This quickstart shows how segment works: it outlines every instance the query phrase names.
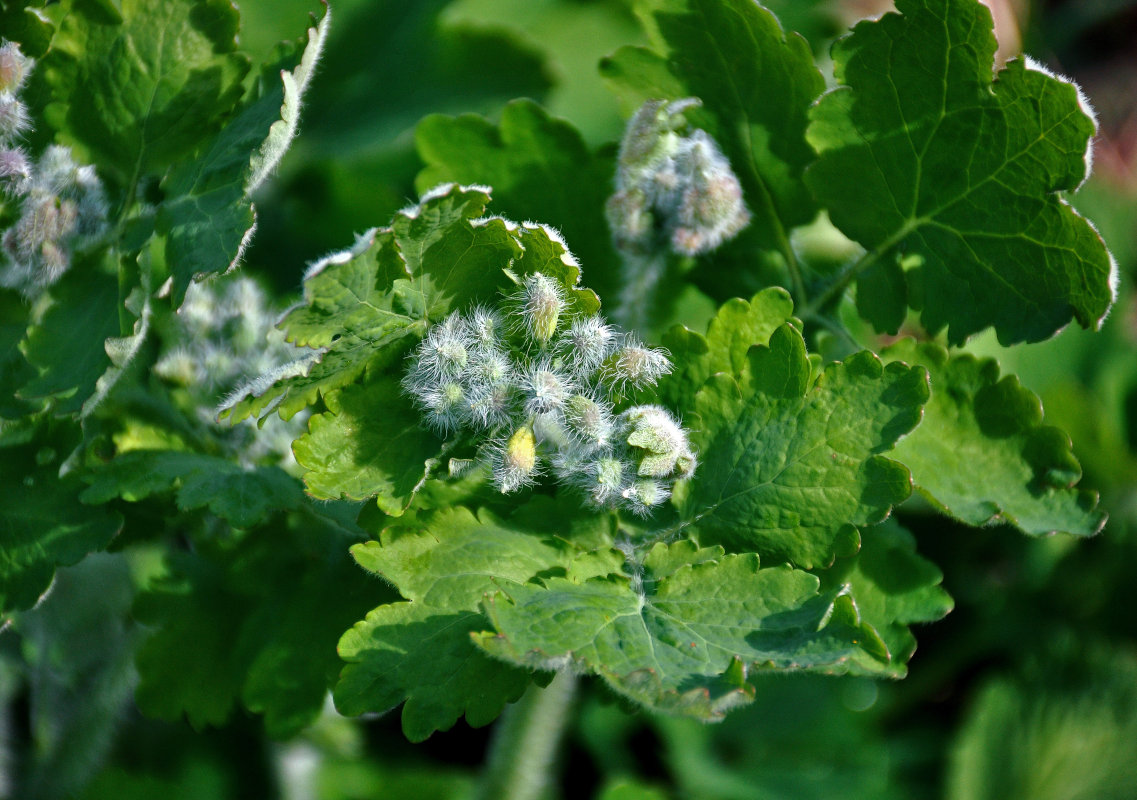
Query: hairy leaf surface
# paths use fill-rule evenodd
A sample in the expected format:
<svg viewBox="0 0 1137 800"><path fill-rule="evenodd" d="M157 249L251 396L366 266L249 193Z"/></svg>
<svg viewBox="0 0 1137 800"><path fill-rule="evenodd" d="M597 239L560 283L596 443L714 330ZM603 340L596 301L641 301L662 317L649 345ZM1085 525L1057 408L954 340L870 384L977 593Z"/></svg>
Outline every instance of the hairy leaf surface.
<svg viewBox="0 0 1137 800"><path fill-rule="evenodd" d="M238 262L255 227L255 210L248 196L263 182L284 155L298 127L300 103L326 35L331 16L326 11L317 26L308 30L308 42L294 70L280 69L278 82L264 86L275 76L265 75L254 91L254 97L243 104L233 117L196 158L175 165L161 185L168 198L159 209L158 228L167 237L166 258L174 279L175 303L179 303L191 279L200 274L222 272Z"/></svg>
<svg viewBox="0 0 1137 800"><path fill-rule="evenodd" d="M933 393L921 425L897 445L893 455L911 470L916 489L948 514L973 526L1003 520L1034 536L1060 531L1086 537L1099 532L1107 515L1097 508L1097 493L1074 486L1081 477L1081 468L1072 451L1069 437L1060 429L1043 425L1043 410L1039 398L1011 375L1000 377L998 362L965 354L950 356L941 346L906 339L889 347L882 356L924 366L931 375Z"/></svg>
<svg viewBox="0 0 1137 800"><path fill-rule="evenodd" d="M905 466L881 456L920 421L922 404L928 399L927 375L923 368L883 363L867 350L825 368L814 383L802 336L789 324L776 329L768 345L751 348L740 381L720 373L710 378L694 399L700 427L692 437L702 459L683 506L685 517L695 523L702 538L807 567L827 565L838 554L856 548L856 526L879 522L911 492L911 479Z"/></svg>
<svg viewBox="0 0 1137 800"><path fill-rule="evenodd" d="M1075 189L1088 174L1087 146L1096 128L1075 87L1022 60L1011 61L991 80L995 42L989 10L974 0L899 0L898 13L860 24L832 50L837 78L842 85L822 98L812 111L808 138L820 155L805 179L843 233L882 256L875 268L889 275L866 273L866 293L892 284L892 299L861 308L880 329L895 331L906 305L921 311L923 325L933 333L945 328L953 344L990 325L1004 344L1045 339L1073 319L1085 327L1097 327L1112 302L1115 266L1095 228L1071 209L1059 193ZM918 263L902 271L894 252L903 252Z"/></svg>

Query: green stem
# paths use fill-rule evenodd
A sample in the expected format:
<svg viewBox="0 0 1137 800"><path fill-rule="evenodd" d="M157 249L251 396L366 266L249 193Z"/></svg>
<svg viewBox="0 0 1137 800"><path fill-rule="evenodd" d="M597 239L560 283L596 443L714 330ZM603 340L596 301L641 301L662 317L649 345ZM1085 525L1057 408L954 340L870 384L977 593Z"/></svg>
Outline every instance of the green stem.
<svg viewBox="0 0 1137 800"><path fill-rule="evenodd" d="M575 697L578 678L570 672L561 670L546 688L531 686L520 700L506 709L497 725L491 745L489 760L476 795L477 800L534 800L546 796L552 767Z"/></svg>
<svg viewBox="0 0 1137 800"><path fill-rule="evenodd" d="M910 220L900 229L877 247L864 253L860 258L846 266L826 288L822 293L801 309L799 317L817 316L822 308L842 294L856 277L873 265L882 257L888 253L922 223L924 219Z"/></svg>

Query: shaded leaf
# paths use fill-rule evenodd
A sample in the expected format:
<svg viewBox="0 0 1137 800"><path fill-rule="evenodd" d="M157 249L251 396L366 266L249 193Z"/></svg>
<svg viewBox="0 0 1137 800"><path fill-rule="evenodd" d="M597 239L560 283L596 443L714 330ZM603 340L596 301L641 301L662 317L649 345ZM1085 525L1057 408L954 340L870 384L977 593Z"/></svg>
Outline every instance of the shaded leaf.
<svg viewBox="0 0 1137 800"><path fill-rule="evenodd" d="M894 520L890 519L878 525L863 528L861 532L862 547L853 558L839 560L833 567L819 575L823 589L845 587L856 604L862 620L873 628L887 647L891 657L885 670L891 677L902 678L907 674L907 663L916 649L916 640L908 628L911 624L939 621L953 608L953 600L940 586L943 575L937 567L916 553L914 537ZM874 659L869 662L868 674L880 674L882 669L878 661ZM859 671L856 663L850 671Z"/></svg>
<svg viewBox="0 0 1137 800"><path fill-rule="evenodd" d="M1062 430L1044 425L1041 400L1011 375L1000 377L998 363L993 359L978 359L968 353L951 356L939 345L906 339L887 348L882 355L887 359L922 365L930 372L933 392L921 425L895 447L894 456L909 468L918 491L951 516L973 526L1004 519L1032 536L1060 531L1086 537L1097 533L1105 523L1106 514L1097 508L1097 493L1075 487L1082 470L1072 451L1069 438Z"/></svg>
<svg viewBox="0 0 1137 800"><path fill-rule="evenodd" d="M41 65L53 97L47 109L48 122L68 143L81 145L103 175L112 170L121 186L132 188L140 176L158 172L193 152L205 135L217 129L243 94L242 80L248 70L248 58L236 52L237 8L220 0L171 0L162 3L122 0L113 10L90 1L71 0L60 10L60 21L50 52Z"/></svg>

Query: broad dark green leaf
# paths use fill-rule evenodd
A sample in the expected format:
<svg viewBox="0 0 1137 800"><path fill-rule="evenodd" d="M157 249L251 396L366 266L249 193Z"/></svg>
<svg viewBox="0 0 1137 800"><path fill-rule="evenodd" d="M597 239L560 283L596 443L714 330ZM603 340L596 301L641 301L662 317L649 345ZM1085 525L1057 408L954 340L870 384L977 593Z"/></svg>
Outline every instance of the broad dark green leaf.
<svg viewBox="0 0 1137 800"><path fill-rule="evenodd" d="M658 388L660 400L681 414L694 410L695 394L711 376L719 372L736 377L741 376L747 364L747 352L752 345L767 344L773 332L792 318L793 303L785 289L774 287L758 293L749 301L735 298L722 305L710 323L706 335L676 325L662 340L670 352L676 369L661 380Z"/></svg>
<svg viewBox="0 0 1137 800"><path fill-rule="evenodd" d="M516 219L536 219L559 229L586 269L588 284L602 294L614 287L618 263L604 216L604 205L611 188L614 166L611 159L592 155L574 126L549 114L530 100L517 100L505 105L498 125L474 114L453 117L435 114L422 119L415 132L417 151L427 165L416 177L416 185L421 192L445 180L493 186L495 211Z"/></svg>
<svg viewBox="0 0 1137 800"><path fill-rule="evenodd" d="M352 551L360 565L394 583L407 601L377 607L345 634L339 644L340 655L348 663L334 692L337 709L347 714L386 710L404 702L402 716L404 733L414 741L425 739L436 730L449 729L462 714L471 725L486 725L499 714L506 703L518 699L531 680L530 672L492 660L471 644L470 635L487 627L478 607L482 597L503 582L512 584L558 568L562 573L572 564L576 549L566 542L539 535L482 511L478 516L461 507L435 512L419 524L399 524L384 531L380 541L356 546ZM614 551L605 550L583 556L580 568L592 575L618 569L623 557Z"/></svg>
<svg viewBox="0 0 1137 800"><path fill-rule="evenodd" d="M167 197L158 210L158 231L166 236L165 256L174 279L174 304L179 304L191 279L201 274L223 272L239 261L255 227L255 210L248 197L277 166L298 128L300 103L326 36L330 15L326 12L317 26L308 30L308 43L294 70L280 69L278 82L270 88L260 88L256 97L245 104L195 159L176 164L161 185Z"/></svg>
<svg viewBox="0 0 1137 800"><path fill-rule="evenodd" d="M29 310L25 299L14 291L0 288L0 418L15 419L24 415L35 409L38 404L16 398L17 390L37 374L20 350L20 344L25 338L29 321Z"/></svg>
<svg viewBox="0 0 1137 800"><path fill-rule="evenodd" d="M788 229L813 219L817 208L801 180L804 168L815 158L805 138L808 107L824 91L824 80L814 64L808 43L796 33L785 33L772 13L750 0L640 0L636 7L647 28L654 49L624 48L602 63L602 72L633 108L648 98L678 99L689 96L701 98L704 108L688 115L695 125L706 130L718 141L740 179L752 217L750 233L762 248L786 252Z"/></svg>
<svg viewBox="0 0 1137 800"><path fill-rule="evenodd" d="M55 453L50 446L25 445L0 450L0 485L4 486L6 497L0 507L0 613L32 607L51 583L56 567L74 564L91 552L105 548L120 529L123 522L118 515L106 510L82 505L78 498L82 485L75 479L59 479Z"/></svg>
<svg viewBox="0 0 1137 800"><path fill-rule="evenodd" d="M1068 436L1060 429L1043 425L1043 409L1039 398L1011 375L1001 377L998 363L993 359L978 359L966 353L950 357L941 346L907 339L890 346L882 355L887 359L922 365L930 372L933 393L921 425L895 447L894 456L911 470L916 489L948 514L973 526L1004 519L1030 535L1044 535L1057 531L1088 537L1100 531L1107 517L1097 506L1098 493L1075 487L1082 474Z"/></svg>
<svg viewBox="0 0 1137 800"><path fill-rule="evenodd" d="M141 176L157 172L193 152L205 136L216 130L243 94L242 80L248 70L248 58L236 52L237 8L223 0L170 0L160 3L126 0L112 6L87 0L69 0L59 12L60 23L49 54L41 65L51 88L53 103L47 107L48 122L68 143L80 145L88 156L85 161L96 163L104 177L112 170L121 185L131 190Z"/></svg>
<svg viewBox="0 0 1137 800"><path fill-rule="evenodd" d="M702 460L682 505L685 517L695 523L702 539L808 567L828 565L836 555L856 552L856 526L879 522L912 491L907 468L882 456L920 421L922 404L928 399L927 374L923 368L883 363L867 350L824 368L814 383L802 336L789 324L776 329L768 346L751 347L741 380L722 374L713 375L695 397L695 409L700 421L692 439Z"/></svg>
<svg viewBox="0 0 1137 800"><path fill-rule="evenodd" d="M907 673L907 663L916 649L916 641L908 626L912 624L938 621L951 611L954 605L952 599L940 586L943 575L937 567L916 553L914 537L894 520L890 519L879 525L862 528L862 547L855 556L837 561L832 568L819 574L823 589L845 588L856 604L862 620L874 629L888 649L891 658L883 671L895 678L903 678ZM866 673L880 675L883 669L877 659L871 659ZM850 672L860 672L856 659Z"/></svg>
<svg viewBox="0 0 1137 800"><path fill-rule="evenodd" d="M535 668L580 668L603 677L614 690L654 710L714 720L730 709L749 701L753 690L745 682L747 669L812 670L830 673L845 672L850 659L864 646L880 644L872 630L862 625L846 596L819 594L816 576L784 566L761 569L755 554L727 555L721 550L698 550L690 541L668 545L657 544L645 558L642 575L633 580L626 575L547 577L540 581L504 587L483 604L496 630L477 637L477 643L496 657Z"/></svg>
<svg viewBox="0 0 1137 800"><path fill-rule="evenodd" d="M21 346L27 359L40 373L17 391L21 399L54 398L54 412L60 414L77 414L96 389L96 383L112 363L105 349L106 340L119 334L119 291L115 278L100 271L94 262L84 261L77 264L51 291L53 303L36 325L30 328L26 339Z"/></svg>
<svg viewBox="0 0 1137 800"><path fill-rule="evenodd" d="M985 328L993 326L1002 344L1046 339L1071 320L1096 328L1107 312L1115 290L1114 262L1094 228L1067 205L1060 192L1075 190L1088 173L1087 147L1096 130L1075 86L1046 73L1029 61L1013 60L991 80L995 42L989 9L974 0L899 0L898 13L860 24L832 50L837 78L842 85L824 96L812 111L808 138L820 155L805 178L837 227L879 257L887 275L876 275L863 291L875 291L883 281L906 283L907 305L922 312L922 323L931 333L945 329L954 344ZM893 331L903 316L902 293L892 292L892 302L860 307L879 328ZM897 250L918 262L902 273L893 261Z"/></svg>
<svg viewBox="0 0 1137 800"><path fill-rule="evenodd" d="M319 714L339 665L334 643L343 629L385 594L381 587L361 573L348 556L347 546L363 534L318 511L289 519L287 528L255 528L231 544L201 545L192 553L176 553L170 557L170 572L137 599L134 614L139 621L158 629L140 648L137 658L140 680L135 699L144 713L164 719L186 717L195 728L225 723L238 701L263 715L270 736L285 738L295 734Z"/></svg>
<svg viewBox="0 0 1137 800"><path fill-rule="evenodd" d="M187 511L205 508L238 527L249 527L276 513L296 508L303 498L298 482L278 467L266 466L246 468L225 458L198 453L169 450L134 450L117 456L109 463L92 471L87 478L91 485L80 495L85 503L102 504L117 496L133 503L160 492L174 492L178 509Z"/></svg>
<svg viewBox="0 0 1137 800"><path fill-rule="evenodd" d="M369 499L376 496L381 511L396 516L403 512L438 461L442 446L439 438L422 426L421 414L402 393L398 377L385 377L364 386L350 386L327 397L328 411L310 418L307 432L293 444L298 463L305 468L304 482L312 496L323 499Z"/></svg>

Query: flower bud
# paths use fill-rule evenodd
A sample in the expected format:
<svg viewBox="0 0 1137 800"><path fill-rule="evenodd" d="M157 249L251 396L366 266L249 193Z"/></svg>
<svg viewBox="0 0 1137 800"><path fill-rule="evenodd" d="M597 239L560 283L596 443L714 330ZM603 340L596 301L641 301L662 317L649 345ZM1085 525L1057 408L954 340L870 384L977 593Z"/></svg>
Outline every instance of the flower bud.
<svg viewBox="0 0 1137 800"><path fill-rule="evenodd" d="M641 478L622 491L621 495L633 512L642 516L647 515L653 507L660 505L670 497L670 490L659 481L651 478Z"/></svg>
<svg viewBox="0 0 1137 800"><path fill-rule="evenodd" d="M662 375L670 373L671 367L666 350L648 347L629 335L623 344L606 362L603 377L618 391L623 392L629 386L636 390L655 384Z"/></svg>
<svg viewBox="0 0 1137 800"><path fill-rule="evenodd" d="M523 329L543 348L552 338L556 332L560 316L566 305L561 288L555 281L538 272L527 276L524 280L521 292L520 310L523 318Z"/></svg>
<svg viewBox="0 0 1137 800"><path fill-rule="evenodd" d="M562 359L569 364L573 374L582 379L590 377L603 363L612 352L619 338L614 329L604 321L602 317L596 315L575 320L558 343L557 352Z"/></svg>
<svg viewBox="0 0 1137 800"><path fill-rule="evenodd" d="M526 397L525 408L527 414L542 414L562 412L569 397L573 390L571 379L554 369L548 361L541 361L531 366L524 376L523 389Z"/></svg>
<svg viewBox="0 0 1137 800"><path fill-rule="evenodd" d="M0 144L8 143L22 136L31 126L26 107L15 95L8 92L0 92Z"/></svg>
<svg viewBox="0 0 1137 800"><path fill-rule="evenodd" d="M572 439L587 451L606 448L611 444L615 431L615 424L609 405L585 394L574 394L567 400L563 413L565 428Z"/></svg>
<svg viewBox="0 0 1137 800"><path fill-rule="evenodd" d="M656 478L687 478L694 472L696 458L690 447L686 433L666 409L659 406L644 405L631 408L622 415L623 420L632 428L625 440L639 458L637 472L640 476Z"/></svg>
<svg viewBox="0 0 1137 800"><path fill-rule="evenodd" d="M31 71L34 65L34 60L24 55L17 43L5 40L0 46L0 92L16 93L20 90Z"/></svg>
<svg viewBox="0 0 1137 800"><path fill-rule="evenodd" d="M0 191L6 195L13 198L23 195L27 192L31 176L31 165L25 153L19 148L0 149Z"/></svg>
<svg viewBox="0 0 1137 800"><path fill-rule="evenodd" d="M529 426L521 426L515 430L505 442L495 450L493 461L493 477L495 484L502 493L508 493L533 483L538 471L535 434Z"/></svg>

